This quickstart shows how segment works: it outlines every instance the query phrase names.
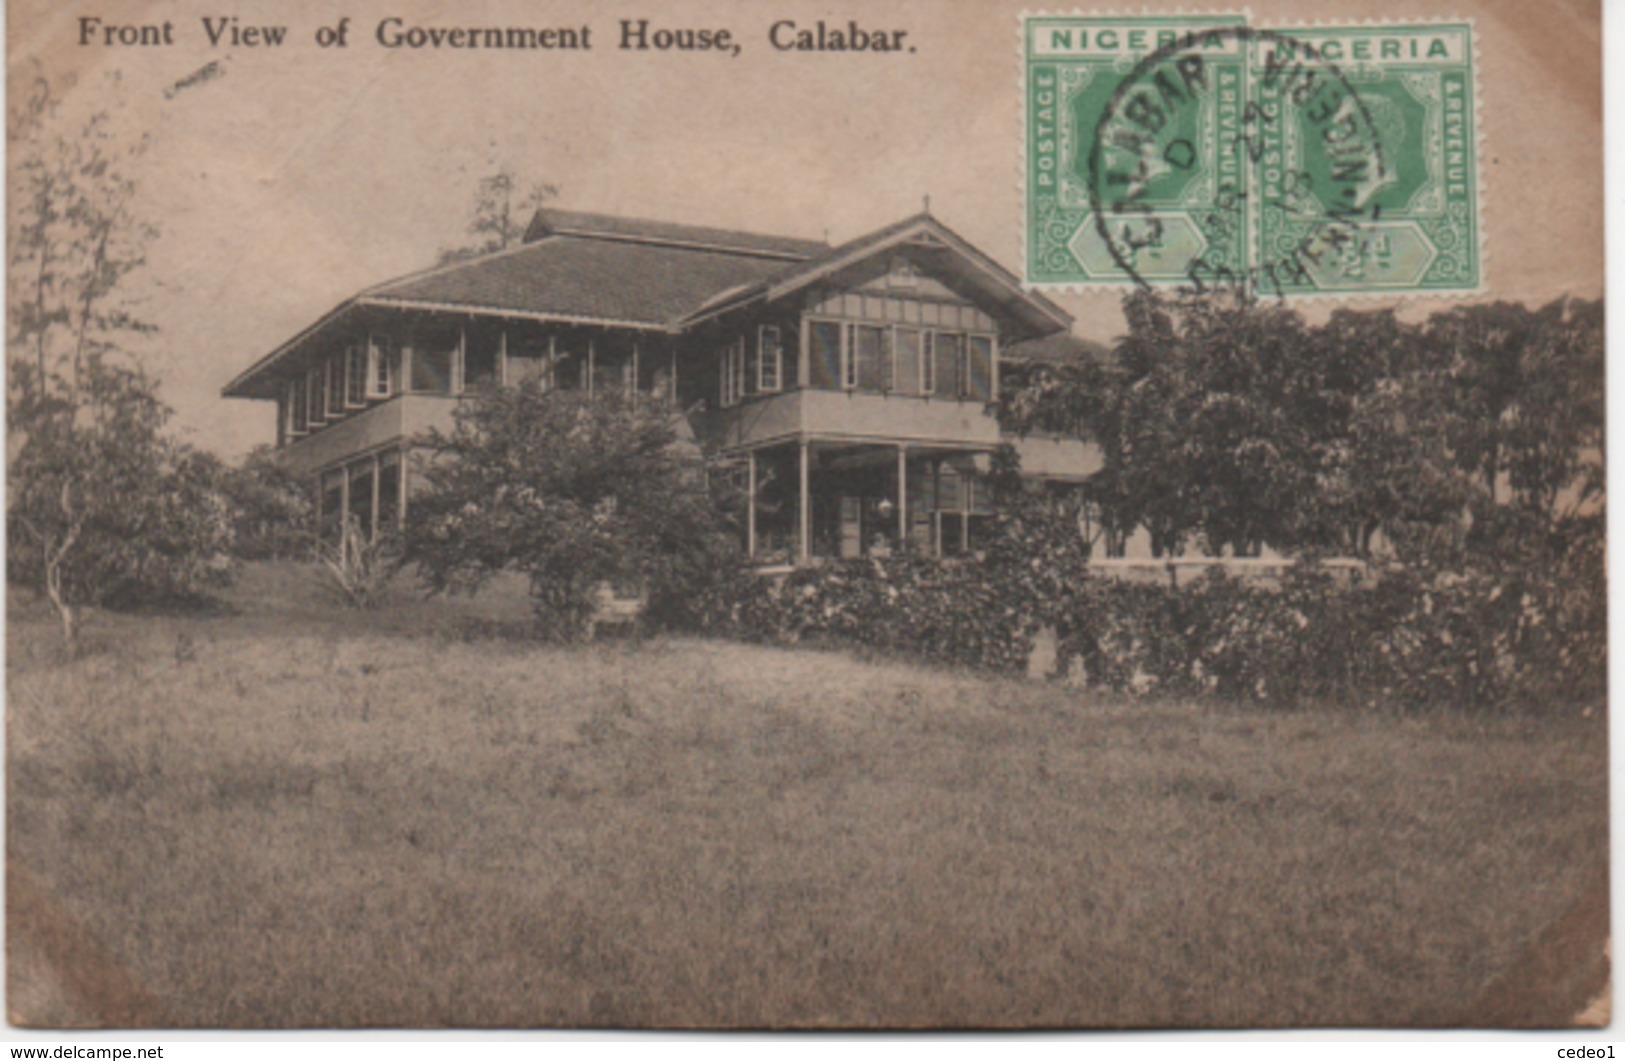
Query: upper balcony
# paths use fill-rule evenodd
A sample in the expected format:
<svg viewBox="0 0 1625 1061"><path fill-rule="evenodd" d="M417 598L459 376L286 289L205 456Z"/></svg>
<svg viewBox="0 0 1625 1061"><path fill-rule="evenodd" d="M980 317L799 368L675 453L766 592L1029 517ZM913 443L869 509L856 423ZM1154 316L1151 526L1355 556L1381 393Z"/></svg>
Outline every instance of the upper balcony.
<svg viewBox="0 0 1625 1061"><path fill-rule="evenodd" d="M721 450L740 449L797 437L982 449L995 447L1001 439L997 422L984 401L847 390L808 388L748 399L735 406L706 413L695 427L705 442Z"/></svg>
<svg viewBox="0 0 1625 1061"><path fill-rule="evenodd" d="M287 468L296 474L308 474L389 444L403 442L431 428L450 430L454 424L453 413L459 400L454 397L429 394L400 394L311 433L290 440L279 452Z"/></svg>

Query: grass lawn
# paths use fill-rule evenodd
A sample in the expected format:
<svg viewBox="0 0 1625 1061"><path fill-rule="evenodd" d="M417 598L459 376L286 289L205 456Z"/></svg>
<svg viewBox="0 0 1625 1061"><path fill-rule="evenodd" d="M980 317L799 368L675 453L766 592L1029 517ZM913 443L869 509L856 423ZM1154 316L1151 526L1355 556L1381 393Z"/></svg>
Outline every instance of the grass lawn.
<svg viewBox="0 0 1625 1061"><path fill-rule="evenodd" d="M231 596L236 613L201 617L92 616L81 658L64 660L46 610L14 600L8 622L7 799L9 1006L13 1022L211 1025L1145 1025L1566 1023L1601 986L1606 918L1606 722L1555 704L1551 719L1382 718L1128 703L1064 687L819 652L664 639L563 649L457 635L464 610L404 601L362 618L328 606L285 568L255 567Z"/></svg>

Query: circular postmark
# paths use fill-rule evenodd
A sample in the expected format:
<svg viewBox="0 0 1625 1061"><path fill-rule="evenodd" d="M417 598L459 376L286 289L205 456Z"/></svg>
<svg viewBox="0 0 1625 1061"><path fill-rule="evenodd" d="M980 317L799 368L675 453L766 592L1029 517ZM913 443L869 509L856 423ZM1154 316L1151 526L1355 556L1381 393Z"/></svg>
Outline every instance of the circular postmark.
<svg viewBox="0 0 1625 1061"><path fill-rule="evenodd" d="M1264 295L1314 289L1316 272L1357 268L1365 247L1363 228L1381 218L1374 191L1384 185L1388 164L1383 151L1380 120L1341 70L1311 43L1279 32L1246 27L1222 27L1189 31L1142 58L1119 83L1102 113L1089 146L1087 185L1094 225L1113 261L1138 285L1151 287L1138 261L1144 256L1173 260L1183 282L1199 294L1211 286ZM1264 209L1284 219L1283 236L1254 239L1254 218ZM1256 91L1244 91L1243 80L1255 82Z"/></svg>

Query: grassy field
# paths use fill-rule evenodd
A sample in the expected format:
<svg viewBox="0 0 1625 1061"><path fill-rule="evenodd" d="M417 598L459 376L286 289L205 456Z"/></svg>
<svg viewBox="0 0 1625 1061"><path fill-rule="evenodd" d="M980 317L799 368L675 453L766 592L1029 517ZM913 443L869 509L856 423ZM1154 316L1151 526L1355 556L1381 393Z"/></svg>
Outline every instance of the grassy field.
<svg viewBox="0 0 1625 1061"><path fill-rule="evenodd" d="M1006 680L827 653L665 639L560 650L464 633L473 611L405 601L364 618L332 608L285 569L256 568L232 595L233 613L202 617L91 617L82 656L65 660L45 610L14 599L8 622L8 914L10 1015L14 1022L212 1025L1145 1025L1565 1023L1602 984L1606 916L1605 721L1564 710L1545 720L1400 719L1131 704L1039 682Z"/></svg>

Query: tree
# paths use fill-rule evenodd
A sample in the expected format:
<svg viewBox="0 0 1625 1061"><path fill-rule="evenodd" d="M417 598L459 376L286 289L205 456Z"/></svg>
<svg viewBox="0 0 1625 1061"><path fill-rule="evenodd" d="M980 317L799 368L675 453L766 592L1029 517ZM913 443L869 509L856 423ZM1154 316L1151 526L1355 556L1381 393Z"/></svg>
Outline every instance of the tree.
<svg viewBox="0 0 1625 1061"><path fill-rule="evenodd" d="M8 580L41 587L57 610L66 641L76 637L79 608L86 604L121 606L193 600L229 580L233 514L221 486L224 470L217 460L161 433L170 414L145 376L93 356L80 372L77 404L69 413L58 399L40 403L14 392L7 408L13 434L8 501Z"/></svg>
<svg viewBox="0 0 1625 1061"><path fill-rule="evenodd" d="M509 170L501 169L479 180L470 219L466 229L470 242L457 247L441 249L439 264L457 262L514 246L522 239L531 218L542 205L558 193L554 185L538 182L522 186L519 177Z"/></svg>
<svg viewBox="0 0 1625 1061"><path fill-rule="evenodd" d="M227 577L230 520L219 486L219 462L163 435L170 414L131 348L132 341L155 330L136 314L125 281L145 263L146 248L157 232L136 214L133 168L146 148L145 136L122 131L110 111L72 115L49 83L41 77L8 116L15 181L8 214L10 352L7 398L9 458L8 527L12 535L7 578L39 586L58 610L65 638L73 641L80 605L192 596Z"/></svg>
<svg viewBox="0 0 1625 1061"><path fill-rule="evenodd" d="M1459 467L1476 481L1484 506L1511 505L1555 520L1561 508L1582 505L1600 494L1604 416L1603 373L1603 304L1559 298L1538 309L1507 302L1459 307L1430 317L1421 340L1434 368L1450 380L1453 395L1451 441Z"/></svg>
<svg viewBox="0 0 1625 1061"><path fill-rule="evenodd" d="M222 479L222 487L232 506L236 556L245 560L286 558L308 555L314 540L315 499L311 480L290 471L270 446L260 445L251 450L237 466L228 470Z"/></svg>
<svg viewBox="0 0 1625 1061"><path fill-rule="evenodd" d="M1178 550L1190 537L1243 556L1266 544L1282 550L1328 550L1369 557L1379 530L1403 556L1478 563L1493 553L1529 558L1589 532L1579 521L1600 517L1603 488L1603 308L1601 303L1562 299L1537 309L1509 303L1465 306L1434 314L1421 327L1400 322L1392 310L1334 312L1325 324L1311 329L1292 311L1242 298L1172 299L1137 291L1124 300L1128 333L1117 342L1110 368L1049 370L1016 377L1004 403L1006 427L1056 430L1099 442L1105 465L1086 487L1114 535L1145 526L1157 556Z"/></svg>
<svg viewBox="0 0 1625 1061"><path fill-rule="evenodd" d="M600 586L634 584L648 594L650 615L665 621L681 621L697 591L738 564L738 534L726 517L726 501L697 448L678 439L674 410L665 401L647 396L549 391L536 379L514 386L486 385L459 412L451 432L432 431L421 442L433 455L422 468L427 486L414 497L405 554L435 592L472 592L501 570L528 576L535 616L544 635L567 640L587 630Z"/></svg>
<svg viewBox="0 0 1625 1061"><path fill-rule="evenodd" d="M1102 512L1111 552L1136 525L1148 530L1154 555L1175 555L1191 538L1199 538L1210 552L1248 555L1305 533L1303 500L1315 475L1320 432L1309 333L1296 313L1243 298L1169 299L1141 290L1124 299L1128 333L1115 344L1111 369L1053 374L1009 403L1029 420L1077 437L1093 438L1101 447L1105 465L1089 484L1089 495ZM1088 397L1076 393L1080 387L1100 388Z"/></svg>
<svg viewBox="0 0 1625 1061"><path fill-rule="evenodd" d="M1182 426L1182 471L1190 515L1211 554L1218 555L1227 547L1237 556L1257 555L1264 544L1281 545L1299 540L1306 530L1303 500L1313 495L1321 425L1313 345L1300 315L1277 304L1241 298L1186 299L1178 304L1179 335L1187 394L1177 410Z"/></svg>

